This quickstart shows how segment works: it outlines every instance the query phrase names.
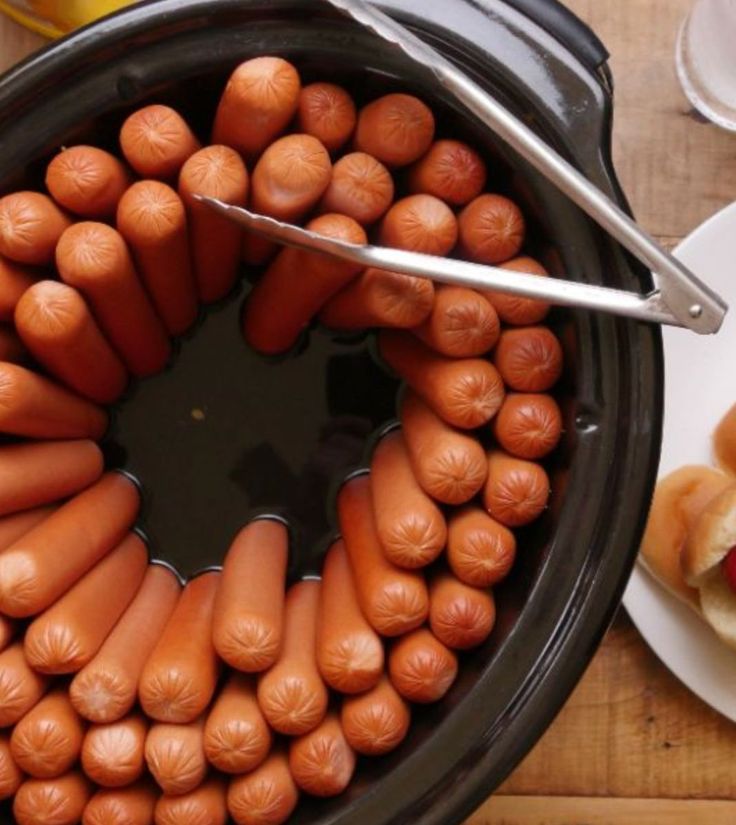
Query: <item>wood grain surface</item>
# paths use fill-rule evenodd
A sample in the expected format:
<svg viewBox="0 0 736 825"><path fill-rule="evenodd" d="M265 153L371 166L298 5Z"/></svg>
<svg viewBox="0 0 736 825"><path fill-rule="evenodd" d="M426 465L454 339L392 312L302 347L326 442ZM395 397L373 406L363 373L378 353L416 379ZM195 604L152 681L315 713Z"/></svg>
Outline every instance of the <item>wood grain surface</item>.
<svg viewBox="0 0 736 825"><path fill-rule="evenodd" d="M622 610L573 695L542 739L493 797L468 820L468 825L723 825L736 822L736 728L702 703L677 681L652 654ZM618 173L639 222L666 244L672 246L705 219L736 198L736 136L717 129L693 113L677 83L673 59L676 34L693 0L567 0L567 4L595 29L609 49L615 84L614 156ZM0 20L0 70L7 68L43 42L6 19Z"/></svg>

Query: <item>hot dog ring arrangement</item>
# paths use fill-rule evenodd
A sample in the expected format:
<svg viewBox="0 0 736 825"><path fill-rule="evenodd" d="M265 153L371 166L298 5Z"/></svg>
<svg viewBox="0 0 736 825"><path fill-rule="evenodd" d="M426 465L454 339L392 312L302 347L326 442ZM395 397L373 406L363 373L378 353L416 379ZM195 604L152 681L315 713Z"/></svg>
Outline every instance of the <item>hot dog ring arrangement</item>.
<svg viewBox="0 0 736 825"><path fill-rule="evenodd" d="M562 349L544 320L549 308L539 301L438 285L417 277L354 266L248 236L192 198L203 193L340 238L463 258L545 276L542 265L523 255L526 222L513 200L486 190L486 163L471 147L454 140L435 140L434 114L417 97L388 94L358 109L346 91L326 82L302 86L297 70L283 59L264 57L244 62L231 75L217 109L210 145L203 146L178 112L158 104L131 113L120 130L120 158L93 146L67 146L47 165L46 193L23 191L0 198L0 431L7 435L0 457L0 798L11 798L18 823L130 823L281 823L290 818L301 792L319 797L338 795L349 785L358 756L377 757L399 746L410 726L411 706L441 700L455 679L463 652L484 642L496 618L492 589L513 567L516 529L535 520L547 506L550 488L542 461L559 442L563 420L551 391L562 373ZM241 261L264 266L243 307L242 331L248 345L263 355L288 353L313 321L333 331L376 330L379 358L406 383L399 404L400 426L383 434L372 453L369 472L345 479L335 505L341 534L324 558L322 575L287 585L288 528L276 518L253 519L235 536L221 570L208 570L182 584L170 567L149 561L145 541L133 530L141 504L138 484L106 464L97 443L106 435L107 412L132 379L156 375L170 360L172 339L190 329L201 305L218 301L233 291Z"/></svg>

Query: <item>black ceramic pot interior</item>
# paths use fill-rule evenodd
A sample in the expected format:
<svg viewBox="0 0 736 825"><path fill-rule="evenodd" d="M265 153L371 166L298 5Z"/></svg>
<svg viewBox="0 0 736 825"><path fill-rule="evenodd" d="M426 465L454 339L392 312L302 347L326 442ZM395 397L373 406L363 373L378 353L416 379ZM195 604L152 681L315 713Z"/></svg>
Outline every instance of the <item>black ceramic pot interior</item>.
<svg viewBox="0 0 736 825"><path fill-rule="evenodd" d="M553 499L546 516L520 536L520 554L513 575L497 590L498 622L489 642L461 660L461 676L442 704L415 712L410 736L397 752L383 759L363 760L348 792L332 802L302 802L294 823L451 823L459 820L503 779L553 716L587 662L608 621L633 558L655 472L658 449L661 370L658 332L647 326L586 313L555 311L550 318L566 349L566 373L558 392L565 416L565 437L551 468ZM240 308L256 272L248 271L232 296L203 313L195 330L177 343L177 353L166 373L135 385L116 411L105 449L109 466L126 468L142 481L146 502L141 524L156 556L172 562L185 574L219 563L235 530L256 513L273 512L286 517L292 530L292 578L314 571L334 530L334 493L345 474L365 464L377 433L394 419L398 382L376 361L372 335L341 338L313 328L291 355L275 360L259 358L243 343L238 322ZM648 277L540 176L493 139L403 55L315 2L163 2L133 8L35 58L0 84L0 110L9 116L0 130L0 191L42 185L44 165L59 146L85 141L116 150L116 136L124 116L146 102L170 103L185 115L205 142L224 79L239 61L258 54L278 54L295 61L304 80L325 79L348 85L359 103L398 88L421 95L436 111L439 135L463 138L483 151L490 163L490 188L513 193L530 219L529 253L544 258L556 274L640 290ZM548 35L499 0L489 0L484 11L471 2L428 3L420 20L411 16L409 0L384 3L526 119L609 193L620 198L608 157L609 99L599 80Z"/></svg>

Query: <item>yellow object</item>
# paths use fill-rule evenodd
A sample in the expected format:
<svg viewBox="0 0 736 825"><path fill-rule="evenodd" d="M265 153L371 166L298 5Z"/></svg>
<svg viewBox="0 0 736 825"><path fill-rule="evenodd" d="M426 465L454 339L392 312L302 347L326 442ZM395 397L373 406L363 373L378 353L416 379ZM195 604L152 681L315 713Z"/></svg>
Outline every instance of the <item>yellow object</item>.
<svg viewBox="0 0 736 825"><path fill-rule="evenodd" d="M0 0L0 10L23 25L47 37L56 38L98 18L132 4L132 0Z"/></svg>

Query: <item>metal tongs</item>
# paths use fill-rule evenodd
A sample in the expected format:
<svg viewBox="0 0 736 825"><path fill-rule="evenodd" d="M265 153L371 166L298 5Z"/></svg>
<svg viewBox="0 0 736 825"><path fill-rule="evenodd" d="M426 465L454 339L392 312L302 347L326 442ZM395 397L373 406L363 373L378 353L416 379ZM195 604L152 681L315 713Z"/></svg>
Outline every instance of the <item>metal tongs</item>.
<svg viewBox="0 0 736 825"><path fill-rule="evenodd" d="M545 278L452 259L370 245L361 246L330 239L307 230L204 196L199 200L250 230L282 244L318 252L363 265L427 277L440 282L499 291L526 297L541 299L551 303L600 310L645 321L684 327L700 334L717 333L729 308L722 298L703 283L686 267L645 232L609 198L488 93L447 60L403 26L363 0L326 0L332 5L402 50L413 60L422 65L472 113L528 161L654 273L656 289L646 295L555 278Z"/></svg>

